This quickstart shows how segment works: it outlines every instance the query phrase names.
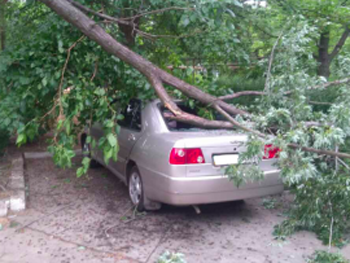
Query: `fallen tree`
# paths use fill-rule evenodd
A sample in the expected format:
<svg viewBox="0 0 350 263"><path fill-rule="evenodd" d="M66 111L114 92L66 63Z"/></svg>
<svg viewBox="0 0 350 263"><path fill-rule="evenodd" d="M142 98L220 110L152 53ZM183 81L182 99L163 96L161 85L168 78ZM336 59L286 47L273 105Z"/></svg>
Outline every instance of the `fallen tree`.
<svg viewBox="0 0 350 263"><path fill-rule="evenodd" d="M145 75L155 90L158 96L169 110L174 113L176 119L184 122L188 122L203 127L207 127L228 128L235 127L256 135L264 139L267 135L244 126L234 119L231 115L241 115L249 117L249 113L224 102L223 100L229 97L219 98L215 97L204 92L200 89L181 80L156 66L142 57L121 44L110 35L96 22L82 12L89 12L104 19L121 24L129 24L130 22L105 15L91 10L71 0L62 0L58 1L48 0L40 0L64 19L79 29L86 36L97 43L107 52L121 59ZM209 120L186 113L179 108L164 88L163 84L169 85L180 91L187 96L197 100L202 103L208 105L225 116L228 122L216 121ZM350 158L350 154L326 150L320 150L295 144L289 144L288 146L294 149L299 149L303 151L345 158ZM348 82L348 80L338 81L323 86L329 86ZM247 91L243 95L262 95L265 93L260 93ZM235 97L233 95L229 98Z"/></svg>

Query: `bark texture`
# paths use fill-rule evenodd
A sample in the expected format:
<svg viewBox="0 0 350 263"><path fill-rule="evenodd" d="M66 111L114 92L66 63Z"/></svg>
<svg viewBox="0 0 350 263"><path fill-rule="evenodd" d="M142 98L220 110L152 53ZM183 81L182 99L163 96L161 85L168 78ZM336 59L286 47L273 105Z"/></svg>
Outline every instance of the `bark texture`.
<svg viewBox="0 0 350 263"><path fill-rule="evenodd" d="M330 43L330 32L328 31L322 32L320 36L319 46L318 51L317 61L319 62L318 70L317 72L319 76L323 76L327 78L331 75L330 68L331 64L333 60L340 51L341 49L344 45L350 33L349 25L346 25L343 33L338 42L331 53L329 53Z"/></svg>
<svg viewBox="0 0 350 263"><path fill-rule="evenodd" d="M319 76L323 76L327 78L329 77L330 73L330 58L328 52L329 47L329 43L330 39L329 32L325 32L321 33L319 45L318 54L318 63L319 61L318 74Z"/></svg>
<svg viewBox="0 0 350 263"><path fill-rule="evenodd" d="M5 10L5 6L7 2L7 0L0 0L0 50L4 50L6 46L6 25Z"/></svg>

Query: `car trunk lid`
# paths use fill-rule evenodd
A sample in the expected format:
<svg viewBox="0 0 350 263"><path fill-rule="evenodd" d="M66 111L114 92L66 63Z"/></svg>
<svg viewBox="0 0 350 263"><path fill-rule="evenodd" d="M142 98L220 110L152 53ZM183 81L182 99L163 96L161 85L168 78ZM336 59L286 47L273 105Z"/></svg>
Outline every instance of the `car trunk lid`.
<svg viewBox="0 0 350 263"><path fill-rule="evenodd" d="M187 164L186 172L186 176L201 176L224 175L227 165L234 165L238 163L239 154L246 150L245 144L248 138L247 135L237 133L225 130L213 130L207 131L190 132L171 132L172 136L176 138L174 148L192 149L196 148L200 148L203 154L206 163L192 164ZM269 159L267 160L263 160L259 165L263 171L276 170L273 166L275 159Z"/></svg>

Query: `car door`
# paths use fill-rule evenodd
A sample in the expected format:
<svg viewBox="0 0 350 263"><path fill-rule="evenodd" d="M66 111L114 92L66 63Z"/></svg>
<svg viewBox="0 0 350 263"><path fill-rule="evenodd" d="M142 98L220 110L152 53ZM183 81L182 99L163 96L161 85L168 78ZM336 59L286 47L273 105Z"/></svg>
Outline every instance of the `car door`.
<svg viewBox="0 0 350 263"><path fill-rule="evenodd" d="M120 125L120 132L118 136L119 149L117 162L111 162L111 168L120 175L125 178L126 165L129 159L129 156L133 147L142 134L142 127L141 100L132 99L122 113L125 118L117 123Z"/></svg>

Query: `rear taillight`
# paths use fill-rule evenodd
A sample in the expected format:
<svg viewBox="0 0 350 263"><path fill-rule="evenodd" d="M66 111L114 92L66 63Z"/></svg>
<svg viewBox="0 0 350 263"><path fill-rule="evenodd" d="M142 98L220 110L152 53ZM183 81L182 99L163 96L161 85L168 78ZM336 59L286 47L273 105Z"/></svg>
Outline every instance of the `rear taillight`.
<svg viewBox="0 0 350 263"><path fill-rule="evenodd" d="M264 150L264 154L263 159L267 159L278 158L278 155L281 150L277 147L276 147L271 144L267 145L265 145Z"/></svg>
<svg viewBox="0 0 350 263"><path fill-rule="evenodd" d="M183 164L194 164L205 163L205 160L201 149L199 148L191 148L187 149L181 148L173 148L171 151L169 160L170 164L178 165Z"/></svg>

